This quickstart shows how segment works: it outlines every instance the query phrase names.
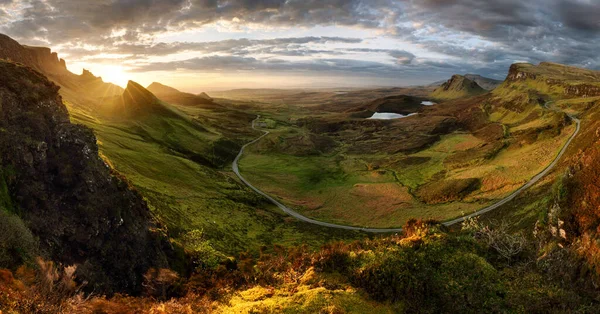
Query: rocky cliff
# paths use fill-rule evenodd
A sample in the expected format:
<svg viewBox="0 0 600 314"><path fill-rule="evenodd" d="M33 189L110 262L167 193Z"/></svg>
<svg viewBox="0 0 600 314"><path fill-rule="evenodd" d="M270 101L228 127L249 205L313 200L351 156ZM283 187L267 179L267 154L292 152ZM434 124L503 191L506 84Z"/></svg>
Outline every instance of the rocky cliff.
<svg viewBox="0 0 600 314"><path fill-rule="evenodd" d="M88 282L87 289L100 293L125 292L141 292L142 276L150 267L168 267L167 256L170 251L168 241L157 232L146 203L139 194L129 188L127 183L112 174L110 169L99 157L95 136L89 128L69 123L68 113L58 93L59 87L34 70L10 62L0 61L0 169L4 170L2 179L14 209L40 241L40 245L50 258L65 265L78 265L76 275L81 282Z"/></svg>
<svg viewBox="0 0 600 314"><path fill-rule="evenodd" d="M64 60L58 58L57 52L52 52L50 48L25 46L20 44L6 35L0 34L0 59L2 59L23 64L42 73L61 88L60 92L63 97L68 98L70 103L85 109L92 109L96 111L98 107L102 105L103 98L119 95L123 92L122 88L110 83L103 82L101 78L95 76L85 69L82 75L77 75L69 71Z"/></svg>
<svg viewBox="0 0 600 314"><path fill-rule="evenodd" d="M0 34L0 58L14 62L21 63L42 72L67 72L65 60L59 59L57 53L52 53L49 48L39 47L22 46L17 42L4 34Z"/></svg>
<svg viewBox="0 0 600 314"><path fill-rule="evenodd" d="M535 84L548 86L547 90L555 96L574 98L600 96L600 71L594 71L555 63L543 62L538 65L534 65L526 63L519 63L511 65L504 85L506 86L519 83L528 80L533 81Z"/></svg>

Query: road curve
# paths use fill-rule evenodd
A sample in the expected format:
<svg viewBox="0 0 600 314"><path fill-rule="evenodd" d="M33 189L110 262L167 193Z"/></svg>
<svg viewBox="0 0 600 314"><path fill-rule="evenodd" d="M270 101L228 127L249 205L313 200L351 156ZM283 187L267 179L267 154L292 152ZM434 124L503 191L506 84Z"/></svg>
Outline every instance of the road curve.
<svg viewBox="0 0 600 314"><path fill-rule="evenodd" d="M383 233L402 232L401 228L378 229L372 228L364 228L351 226L341 225L319 221L306 217L291 209L254 186L247 180L243 177L239 171L238 163L246 147L255 143L270 133L269 131L262 130L264 134L243 146L233 162L232 169L242 182L257 193L263 196L287 214L299 220L309 223L325 227L359 231L375 233ZM252 121L252 128L255 129L255 122L261 118L259 114L256 119Z"/></svg>
<svg viewBox="0 0 600 314"><path fill-rule="evenodd" d="M457 223L465 221L467 219L472 218L491 211L513 200L521 193L536 183L554 168L560 159L566 151L572 141L579 132L581 123L579 119L571 115L567 115L576 123L576 129L562 148L552 163L548 165L545 169L535 176L524 185L515 191L505 198L487 207L465 216L448 221L442 223L447 226L453 225ZM548 108L547 106L551 102L547 102L544 106Z"/></svg>
<svg viewBox="0 0 600 314"><path fill-rule="evenodd" d="M287 214L299 220L309 223L325 227L374 233L388 233L401 232L403 228L365 228L329 223L316 220L306 217L286 206L254 186L240 174L238 163L246 147L255 143L270 133L269 131L261 130L264 134L250 142L242 146L232 165L233 172L237 175L242 182L257 193L268 199L272 203L278 207ZM448 226L465 221L465 220L491 211L513 200L514 198L537 182L549 172L558 162L574 138L580 132L580 120L570 115L568 116L576 122L576 129L551 164L520 188L515 191L505 198L487 207L465 216L444 222L443 225ZM256 119L252 121L252 128L255 129L255 122L261 118L259 114Z"/></svg>

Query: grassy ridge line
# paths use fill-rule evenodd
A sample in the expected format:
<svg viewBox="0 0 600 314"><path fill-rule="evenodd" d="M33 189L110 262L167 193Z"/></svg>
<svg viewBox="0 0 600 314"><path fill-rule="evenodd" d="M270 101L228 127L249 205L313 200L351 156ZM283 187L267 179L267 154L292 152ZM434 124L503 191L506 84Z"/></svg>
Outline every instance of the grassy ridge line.
<svg viewBox="0 0 600 314"><path fill-rule="evenodd" d="M244 145L235 159L232 165L232 169L242 182L257 193L263 196L286 213L295 218L305 222L321 226L340 229L359 231L374 233L386 233L401 232L403 228L391 228L387 229L371 228L363 228L329 223L315 220L302 215L286 206L254 186L242 176L239 170L238 162L243 154L245 148L257 142L271 132L263 130L264 134L252 141ZM256 119L252 121L252 128L255 129L255 122L261 118L259 114Z"/></svg>

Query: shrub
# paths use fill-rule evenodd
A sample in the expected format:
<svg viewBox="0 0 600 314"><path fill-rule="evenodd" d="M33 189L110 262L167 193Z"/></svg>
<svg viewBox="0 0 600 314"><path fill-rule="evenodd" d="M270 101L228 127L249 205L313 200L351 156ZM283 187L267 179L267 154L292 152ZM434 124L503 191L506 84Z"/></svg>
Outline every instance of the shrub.
<svg viewBox="0 0 600 314"><path fill-rule="evenodd" d="M33 261L33 258L39 254L38 243L30 231L19 217L13 214L8 213L0 209L0 267L9 268L15 268L24 263L28 263Z"/></svg>
<svg viewBox="0 0 600 314"><path fill-rule="evenodd" d="M145 289L145 295L163 300L167 299L168 296L172 296L179 292L181 284L180 279L178 274L168 269L157 269L153 268L148 270L144 276L144 281L143 285Z"/></svg>
<svg viewBox="0 0 600 314"><path fill-rule="evenodd" d="M202 268L215 268L220 262L225 260L226 256L213 248L209 240L205 239L204 231L196 229L188 232L182 237L182 241L185 248L190 254L197 267Z"/></svg>

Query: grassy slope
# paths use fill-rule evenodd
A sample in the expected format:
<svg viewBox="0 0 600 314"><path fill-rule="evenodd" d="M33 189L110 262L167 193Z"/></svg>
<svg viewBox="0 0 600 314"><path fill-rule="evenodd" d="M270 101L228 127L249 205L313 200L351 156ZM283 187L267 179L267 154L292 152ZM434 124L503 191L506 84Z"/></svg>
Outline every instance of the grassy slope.
<svg viewBox="0 0 600 314"><path fill-rule="evenodd" d="M343 147L332 153L308 156L295 156L290 152L279 152L271 150L258 144L250 148L240 162L241 171L254 183L266 191L278 197L285 203L311 217L332 222L374 227L391 227L400 226L411 217L426 217L444 220L477 210L509 194L542 170L554 157L573 130L572 126L555 135L547 135L536 129L553 125L552 113L546 111L534 122L519 124L527 115L517 114L511 118L495 119L507 124L506 128L509 132L530 131L537 135L532 143L523 142L519 137L508 138L508 147L490 158L458 166L447 163L447 159L460 152L478 151L486 142L468 133L452 133L444 136L433 146L412 154L385 154L355 155L346 153ZM481 182L480 189L458 202L444 202L437 204L426 204L414 197L415 190L429 182L444 180L451 184L452 180L478 178ZM280 127L262 141L284 142L308 132L304 129L292 127ZM405 164L400 161L406 158L421 158L425 162L413 164Z"/></svg>
<svg viewBox="0 0 600 314"><path fill-rule="evenodd" d="M70 105L71 118L74 122L81 123L93 128L97 136L101 153L110 165L127 177L149 202L155 215L168 226L172 237L179 239L192 230L203 230L205 236L213 247L227 254L233 254L246 250L257 251L261 246L273 244L292 245L303 243L318 246L330 239L341 239L357 237L352 233L341 233L300 223L286 216L260 199L253 193L241 185L226 171L217 170L194 162L168 148L162 141L169 141L183 145L194 145L199 152L209 147L209 137L189 128L178 126L179 121L161 117L160 121L138 121L134 123L117 123L99 120Z"/></svg>

